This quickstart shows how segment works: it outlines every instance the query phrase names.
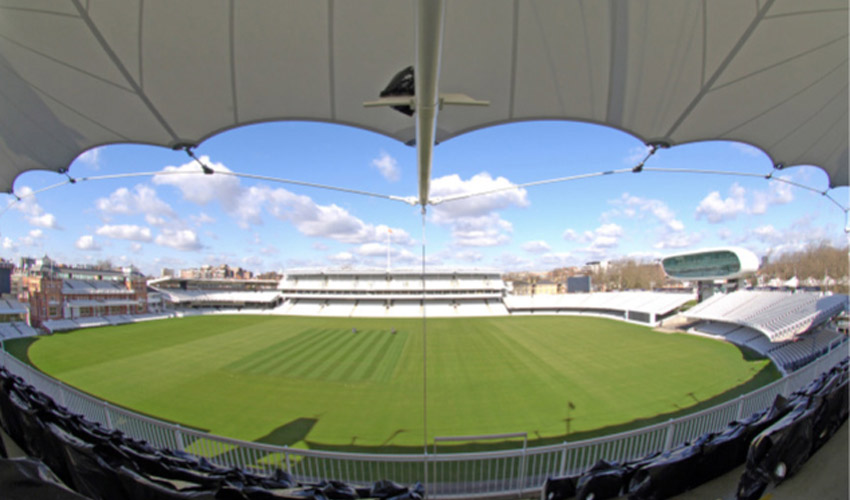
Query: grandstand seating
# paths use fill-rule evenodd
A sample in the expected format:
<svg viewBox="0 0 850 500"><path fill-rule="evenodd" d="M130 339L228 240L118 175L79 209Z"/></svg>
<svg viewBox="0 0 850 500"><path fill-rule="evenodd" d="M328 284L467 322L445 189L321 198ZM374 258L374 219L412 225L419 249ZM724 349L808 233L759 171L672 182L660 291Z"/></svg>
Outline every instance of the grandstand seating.
<svg viewBox="0 0 850 500"><path fill-rule="evenodd" d="M846 295L822 296L816 293L800 292L794 293L767 291L746 291L742 290L724 295L718 295L688 310L685 315L689 318L710 321L721 321L750 327L763 333L774 341L788 340L828 320L848 307L848 299Z"/></svg>
<svg viewBox="0 0 850 500"><path fill-rule="evenodd" d="M770 358L784 372L789 372L797 369L814 360L825 352L842 344L847 340L845 336L831 329L825 328L819 328L807 333L795 336L792 341L772 341L763 332L733 323L726 323L711 321L704 321L693 325L689 328L689 332L723 339L738 345L744 346Z"/></svg>
<svg viewBox="0 0 850 500"><path fill-rule="evenodd" d="M431 317L464 317L540 313L548 314L565 313L598 314L653 324L695 297L691 294L648 292L632 292L556 295L525 297L508 296L506 286L499 273L490 271L432 271L426 273L424 291L421 271L291 271L278 284L278 290L233 290L197 289L171 288L163 288L159 290L168 301L184 311L190 308L200 311L220 311L222 307L260 307L272 314L331 317L418 317L424 313ZM195 286L213 287L215 283L206 282Z"/></svg>
<svg viewBox="0 0 850 500"><path fill-rule="evenodd" d="M630 291L630 292L584 293L553 295L519 296L505 296L504 305L511 314L528 313L541 313L580 314L601 315L625 318L627 312L645 314L647 319L644 323L655 324L659 318L677 309L695 297L691 294L669 293L642 291Z"/></svg>
<svg viewBox="0 0 850 500"><path fill-rule="evenodd" d="M0 340L3 340L15 338L35 336L38 332L24 322L12 322L8 323L0 323Z"/></svg>

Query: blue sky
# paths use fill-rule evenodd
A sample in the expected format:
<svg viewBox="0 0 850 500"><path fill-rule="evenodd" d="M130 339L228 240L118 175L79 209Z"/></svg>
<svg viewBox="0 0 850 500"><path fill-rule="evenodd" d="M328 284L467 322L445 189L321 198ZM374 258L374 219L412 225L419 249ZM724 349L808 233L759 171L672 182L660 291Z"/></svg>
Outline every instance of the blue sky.
<svg viewBox="0 0 850 500"><path fill-rule="evenodd" d="M393 268L420 266L422 231L420 208L389 200L222 175L163 175L79 182L31 196L27 194L66 179L52 172L28 172L14 182L22 203L5 194L0 202L11 207L0 217L0 242L4 259L46 255L67 263L85 263L108 259L118 265L134 264L147 274L158 276L161 268L182 268L225 263L259 272L308 267L386 267L388 237ZM827 240L839 246L846 243L844 212L823 196L789 185L760 178L646 172L606 176L516 190L428 207L425 231L427 261L430 266L495 268L503 271L547 269L621 257L653 258L689 249L731 245L747 247L760 255L798 249L811 242ZM220 134L200 144L195 153L216 170L277 177L401 196L417 195L415 150L381 135L344 126L301 122L285 122L248 126ZM647 149L633 136L603 126L563 122L530 122L493 127L457 137L435 147L431 196L447 196L572 175L630 168L643 158ZM183 152L143 145L113 145L90 151L71 164L70 175L77 178L134 172L200 171L200 167ZM646 163L646 167L726 170L765 174L772 171L770 159L755 148L733 142L706 142L661 149ZM815 167L794 167L774 174L823 191L828 186L825 174ZM829 194L847 206L849 189L840 187Z"/></svg>

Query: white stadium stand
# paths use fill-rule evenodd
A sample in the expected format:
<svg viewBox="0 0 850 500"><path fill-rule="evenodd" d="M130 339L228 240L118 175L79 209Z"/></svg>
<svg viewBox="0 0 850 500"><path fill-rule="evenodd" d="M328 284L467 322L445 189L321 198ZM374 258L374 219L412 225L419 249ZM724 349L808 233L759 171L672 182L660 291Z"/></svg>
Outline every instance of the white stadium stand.
<svg viewBox="0 0 850 500"><path fill-rule="evenodd" d="M848 295L837 295L823 296L817 293L802 292L794 293L767 291L755 291L741 290L725 295L717 295L692 308L684 314L691 319L732 323L751 328L761 332L773 341L789 340L802 333L826 321L839 313L848 309Z"/></svg>
<svg viewBox="0 0 850 500"><path fill-rule="evenodd" d="M254 289L249 280L215 280L157 279L154 288L173 309L180 312L222 312L226 310L296 316L386 318L420 317L424 314L429 317L471 317L504 316L514 314L577 314L598 315L646 324L655 325L696 296L688 293L632 292L523 296L510 296L499 272L486 270L433 270L425 273L424 285L421 270L292 270L273 288Z"/></svg>
<svg viewBox="0 0 850 500"><path fill-rule="evenodd" d="M800 368L823 354L843 344L847 338L831 328L818 328L824 323L848 308L848 297L844 295L823 295L805 292L743 291L716 295L685 312L685 316L699 321L688 330L693 333L722 339L754 350L763 355L770 357L780 369L786 373Z"/></svg>

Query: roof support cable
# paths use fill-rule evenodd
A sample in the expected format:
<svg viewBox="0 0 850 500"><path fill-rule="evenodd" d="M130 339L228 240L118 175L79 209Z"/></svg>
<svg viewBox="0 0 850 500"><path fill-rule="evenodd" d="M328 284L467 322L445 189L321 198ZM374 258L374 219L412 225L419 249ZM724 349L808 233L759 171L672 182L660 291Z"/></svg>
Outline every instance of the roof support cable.
<svg viewBox="0 0 850 500"><path fill-rule="evenodd" d="M64 168L59 170L59 174L64 174L68 179L71 184L75 184L78 180L72 177L71 177L68 171L69 170Z"/></svg>
<svg viewBox="0 0 850 500"><path fill-rule="evenodd" d="M643 159L636 165L632 169L632 173L640 173L643 169L646 162L650 158L656 153L659 148L665 147L665 148L670 146L662 143L649 143L647 145L649 149L647 153Z"/></svg>
<svg viewBox="0 0 850 500"><path fill-rule="evenodd" d="M12 191L10 193L15 199L8 204L3 210L0 210L0 216L4 215L5 213L15 205L22 202L26 199L35 197L36 195L49 190L75 182L75 180L69 177L69 180L64 180L58 183L33 191L22 196L18 195Z"/></svg>
<svg viewBox="0 0 850 500"><path fill-rule="evenodd" d="M488 195L506 191L541 185L559 183L582 179L618 174L629 173L633 172L633 168L622 169L575 175L525 183L511 185L490 190L445 197L438 197L429 199L428 204L435 205L476 197Z"/></svg>
<svg viewBox="0 0 850 500"><path fill-rule="evenodd" d="M650 167L645 169L646 171L672 173L710 174L711 175L722 175L744 177L756 177L787 184L824 196L835 204L839 208L843 211L847 211L849 209L829 195L829 190L822 190L782 177L774 177L772 171L769 175L741 172L710 170L688 169L658 168L654 168Z"/></svg>
<svg viewBox="0 0 850 500"><path fill-rule="evenodd" d="M418 205L418 199L413 196L405 197L375 193L353 189L314 183L274 177L234 172L217 171L217 175L228 175L242 178L246 178L284 184L288 184L342 192L359 195L403 202L413 206Z"/></svg>
<svg viewBox="0 0 850 500"><path fill-rule="evenodd" d="M829 191L825 191L821 193L821 194L834 204L840 208L846 214L850 208L841 204L838 200L834 199L829 193Z"/></svg>
<svg viewBox="0 0 850 500"><path fill-rule="evenodd" d="M187 144L179 144L174 147L175 150L183 149L187 154L191 158L199 164L205 175L211 175L216 172L204 162L195 155L194 150L198 146L190 144Z"/></svg>

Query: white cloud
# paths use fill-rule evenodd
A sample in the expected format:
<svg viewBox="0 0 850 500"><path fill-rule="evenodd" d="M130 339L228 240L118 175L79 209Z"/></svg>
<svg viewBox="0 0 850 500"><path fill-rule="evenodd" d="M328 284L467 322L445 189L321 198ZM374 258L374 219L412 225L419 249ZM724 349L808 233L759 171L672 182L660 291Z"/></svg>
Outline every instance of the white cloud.
<svg viewBox="0 0 850 500"><path fill-rule="evenodd" d="M606 214L609 216L613 214L621 213L628 217L634 217L640 214L649 214L665 225L668 230L673 231L683 231L684 225L680 220L676 219L675 214L666 203L660 200L642 198L624 193L619 199L610 201L611 204L619 207L623 207L622 211ZM607 218L604 213L602 218Z"/></svg>
<svg viewBox="0 0 850 500"><path fill-rule="evenodd" d="M98 198L95 203L96 208L107 215L128 215L143 214L147 216L160 217L165 216L175 218L176 214L169 204L159 198L155 190L151 187L140 184L134 187L132 191L124 187L117 189L106 198Z"/></svg>
<svg viewBox="0 0 850 500"><path fill-rule="evenodd" d="M29 231L27 235L19 239L21 245L26 246L37 246L40 242L44 235L43 231L40 229L34 229Z"/></svg>
<svg viewBox="0 0 850 500"><path fill-rule="evenodd" d="M432 209L432 221L438 225L450 226L455 244L462 246L492 246L504 244L511 240L509 234L513 228L511 223L501 218L498 211L514 206L523 207L528 206L527 194L524 189L510 189L496 193L437 204ZM496 189L509 187L513 185L508 179L501 177L494 179L487 172L476 175L465 181L455 174L434 179L431 184L432 199L438 200L444 198L466 194L486 192Z"/></svg>
<svg viewBox="0 0 850 500"><path fill-rule="evenodd" d="M745 143L733 142L731 144L734 149L746 156L754 158L757 157L764 157L765 155L761 150L755 147Z"/></svg>
<svg viewBox="0 0 850 500"><path fill-rule="evenodd" d="M479 216L486 215L494 211L505 209L511 206L528 207L527 192L523 188L506 190L491 194L438 204L433 209L434 220L438 223L446 223L457 217ZM455 174L433 179L431 183L431 199L439 199L468 194L487 192L496 189L508 188L514 184L504 177L492 178L489 173L482 172L465 181Z"/></svg>
<svg viewBox="0 0 850 500"><path fill-rule="evenodd" d="M510 241L510 236L506 233L511 233L513 228L511 223L500 218L499 214L493 213L493 214L474 217L460 217L453 222L451 229L453 239L456 244L462 246L470 246L479 247L503 245Z"/></svg>
<svg viewBox="0 0 850 500"><path fill-rule="evenodd" d="M344 265L348 264L348 265L352 264L355 260L354 255L349 252L341 252L328 257L328 261L329 260L339 265Z"/></svg>
<svg viewBox="0 0 850 500"><path fill-rule="evenodd" d="M772 181L767 191L757 191L753 193L753 202L750 208L750 213L755 214L762 214L766 212L769 206L774 205L785 205L794 201L794 194L791 188L791 185L786 182L778 181ZM786 180L790 177L779 177Z"/></svg>
<svg viewBox="0 0 850 500"><path fill-rule="evenodd" d="M29 223L34 226L49 229L60 229L54 214L46 213L37 200L32 189L27 186L22 186L16 193L21 200L10 206L15 210L21 212Z"/></svg>
<svg viewBox="0 0 850 500"><path fill-rule="evenodd" d="M335 204L327 205L318 205L309 197L292 193L282 188L272 189L265 187L250 188L254 199L260 202L258 206L265 206L268 212L279 219L289 221L303 234L313 237L326 237L343 243L358 244L386 241L388 234L393 244L410 245L413 241L409 234L404 230L383 225L375 225L366 223Z"/></svg>
<svg viewBox="0 0 850 500"><path fill-rule="evenodd" d="M772 181L769 186L767 191L752 191L748 199L746 189L735 183L730 189L728 197L724 199L717 190L712 192L702 200L696 211L696 218L704 217L711 223L717 223L733 219L742 213L757 215L764 214L770 206L790 203L794 200L794 196L791 185L786 182ZM783 179L789 179L786 175Z"/></svg>
<svg viewBox="0 0 850 500"><path fill-rule="evenodd" d="M677 249L690 247L698 243L702 239L701 235L697 233L689 234L682 232L674 232L676 233L667 234L654 244L653 247L660 250L665 249Z"/></svg>
<svg viewBox="0 0 850 500"><path fill-rule="evenodd" d="M571 229L566 230L563 235L564 239L587 245L585 248L581 249L582 252L598 255L604 254L607 250L618 246L620 240L624 233L623 229L619 224L609 222L601 225L593 230L587 230L580 234Z"/></svg>
<svg viewBox="0 0 850 500"><path fill-rule="evenodd" d="M208 215L204 212L199 213L201 214L195 215L190 215L189 218L194 225L199 226L215 223L216 221L214 218Z"/></svg>
<svg viewBox="0 0 850 500"><path fill-rule="evenodd" d="M745 198L746 190L735 182L729 190L729 196L723 199L718 191L713 191L701 201L696 210L695 218L700 218L705 217L709 223L718 223L736 218L738 215L747 211L747 207Z"/></svg>
<svg viewBox="0 0 850 500"><path fill-rule="evenodd" d="M7 251L17 251L17 247L14 243L13 240L8 237L4 237L2 241L2 248Z"/></svg>
<svg viewBox="0 0 850 500"><path fill-rule="evenodd" d="M609 223L601 226L596 229L593 233L598 237L618 237L622 235L623 231L622 227L614 223Z"/></svg>
<svg viewBox="0 0 850 500"><path fill-rule="evenodd" d="M574 258L572 254L568 252L550 252L543 255L539 258L539 262L543 267L548 268L568 267L573 264Z"/></svg>
<svg viewBox="0 0 850 500"><path fill-rule="evenodd" d="M778 181L771 181L769 189L769 195L768 199L771 204L787 204L794 200L794 196L792 186L786 182ZM781 176L780 179L786 180L790 180L790 177L786 176Z"/></svg>
<svg viewBox="0 0 850 500"><path fill-rule="evenodd" d="M58 228L58 224L54 215L49 213L45 213L39 216L28 217L28 221L35 226L45 228L52 229Z"/></svg>
<svg viewBox="0 0 850 500"><path fill-rule="evenodd" d="M540 240L526 242L522 246L523 250L532 253L542 254L543 253L548 252L552 249L544 240Z"/></svg>
<svg viewBox="0 0 850 500"><path fill-rule="evenodd" d="M500 267L508 271L527 270L531 268L533 264L532 260L510 253L503 253L498 259Z"/></svg>
<svg viewBox="0 0 850 500"><path fill-rule="evenodd" d="M100 154L101 148L96 147L85 152L77 157L76 161L82 162L94 170L100 170Z"/></svg>
<svg viewBox="0 0 850 500"><path fill-rule="evenodd" d="M238 178L230 175L203 175L201 166L195 160L179 166L168 166L163 169L163 173L154 176L153 183L163 185L170 185L178 188L186 200L200 205L204 205L214 201L219 203L229 212L235 212L242 198L243 189ZM211 162L209 156L201 156L200 161L217 172L231 172L226 166L220 163Z"/></svg>
<svg viewBox="0 0 850 500"><path fill-rule="evenodd" d="M248 268L258 268L262 267L264 263L263 259L257 256L246 256L241 259L242 264Z"/></svg>
<svg viewBox="0 0 850 500"><path fill-rule="evenodd" d="M115 239L122 239L140 242L149 242L152 238L151 230L148 228L135 225L106 225L99 227L96 231L96 235L104 236Z"/></svg>
<svg viewBox="0 0 850 500"><path fill-rule="evenodd" d="M617 247L621 238L624 233L622 227L615 223L606 223L591 231L585 231L577 240L584 243L589 245L581 250L584 252L595 255L602 255L608 252L608 250Z"/></svg>
<svg viewBox="0 0 850 500"><path fill-rule="evenodd" d="M145 220L149 225L159 227L163 226L167 224L167 222L165 218L149 214L145 215Z"/></svg>
<svg viewBox="0 0 850 500"><path fill-rule="evenodd" d="M483 254L476 250L468 249L453 254L454 258L460 261L467 262L480 262L483 258Z"/></svg>
<svg viewBox="0 0 850 500"><path fill-rule="evenodd" d="M373 159L371 163L373 167L377 168L383 177L390 182L399 181L401 173L398 165L397 160L382 150L378 158Z"/></svg>
<svg viewBox="0 0 850 500"><path fill-rule="evenodd" d="M134 253L140 253L143 247L140 243L136 242L132 242L130 246L130 250Z"/></svg>
<svg viewBox="0 0 850 500"><path fill-rule="evenodd" d="M367 243L360 246L357 250L357 254L364 256L385 256L387 253L387 247L385 244L377 243Z"/></svg>
<svg viewBox="0 0 850 500"><path fill-rule="evenodd" d="M226 212L237 220L237 224L243 228L262 223L262 213L267 212L281 220L291 222L302 234L312 237L323 237L350 244L361 244L378 241L386 241L388 226L368 224L337 205L319 205L307 196L295 194L283 188L273 189L267 186L243 187L238 178L220 173L231 171L221 163L211 163L208 157L201 157L202 161L219 173L211 175L158 175L153 178L155 183L172 185L180 189L185 200L202 205L215 201L219 203ZM405 230L393 228L391 238L393 243L405 245L413 244L413 240ZM195 161L176 167L166 167L163 172L199 172L201 167ZM202 213L192 221L198 224L213 220Z"/></svg>
<svg viewBox="0 0 850 500"><path fill-rule="evenodd" d="M651 147L646 145L641 145L630 149L627 156L624 159L624 163L631 166L637 165L639 163L644 160L651 150Z"/></svg>
<svg viewBox="0 0 850 500"><path fill-rule="evenodd" d="M264 255L270 256L272 255L276 255L280 253L279 249L273 245L269 245L260 249L259 252Z"/></svg>
<svg viewBox="0 0 850 500"><path fill-rule="evenodd" d="M99 251L101 248L94 239L93 235L82 235L75 243L75 248L85 251Z"/></svg>
<svg viewBox="0 0 850 500"><path fill-rule="evenodd" d="M751 232L756 238L762 241L770 243L778 243L784 239L782 235L773 225L769 224L754 228Z"/></svg>
<svg viewBox="0 0 850 500"><path fill-rule="evenodd" d="M200 250L202 246L196 233L189 229L174 230L172 229L164 229L161 234L157 235L154 241L157 245L168 247L184 251L193 251Z"/></svg>

